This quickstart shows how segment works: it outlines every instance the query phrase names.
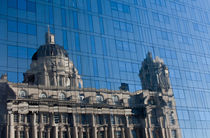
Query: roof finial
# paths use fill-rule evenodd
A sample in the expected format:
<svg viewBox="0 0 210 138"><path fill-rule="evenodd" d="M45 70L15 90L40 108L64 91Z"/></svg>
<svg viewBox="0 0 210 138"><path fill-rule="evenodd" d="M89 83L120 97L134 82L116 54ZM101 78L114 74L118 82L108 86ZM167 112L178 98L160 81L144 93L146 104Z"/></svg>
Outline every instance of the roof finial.
<svg viewBox="0 0 210 138"><path fill-rule="evenodd" d="M48 23L48 34L50 34L50 28Z"/></svg>
<svg viewBox="0 0 210 138"><path fill-rule="evenodd" d="M46 36L46 44L55 44L54 35L50 33L50 28L48 24L48 33L47 31L45 38Z"/></svg>

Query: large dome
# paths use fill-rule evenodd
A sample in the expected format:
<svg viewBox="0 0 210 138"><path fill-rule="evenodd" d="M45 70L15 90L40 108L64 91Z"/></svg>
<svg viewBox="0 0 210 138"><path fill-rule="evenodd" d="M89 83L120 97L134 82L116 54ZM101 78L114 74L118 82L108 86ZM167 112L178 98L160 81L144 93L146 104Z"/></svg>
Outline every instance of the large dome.
<svg viewBox="0 0 210 138"><path fill-rule="evenodd" d="M59 56L68 57L68 54L66 50L62 47L58 45L54 44L48 44L40 46L36 53L35 52L32 58L32 60L36 60L41 57L52 56Z"/></svg>

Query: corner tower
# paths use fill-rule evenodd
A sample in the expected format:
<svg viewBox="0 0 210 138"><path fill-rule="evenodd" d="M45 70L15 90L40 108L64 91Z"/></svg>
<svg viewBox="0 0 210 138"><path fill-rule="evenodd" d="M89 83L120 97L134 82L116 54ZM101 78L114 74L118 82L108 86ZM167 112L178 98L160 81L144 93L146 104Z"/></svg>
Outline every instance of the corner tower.
<svg viewBox="0 0 210 138"><path fill-rule="evenodd" d="M28 83L32 85L43 85L47 87L54 87L52 86L59 87L67 87L76 88L83 87L83 83L81 78L79 74L72 61L69 60L68 54L66 50L62 47L56 44L55 43L54 35L50 33L49 27L48 26L48 31L45 36L45 44L40 46L33 56L32 58L32 62L30 66L30 69L25 72L27 73L24 73L24 83Z"/></svg>

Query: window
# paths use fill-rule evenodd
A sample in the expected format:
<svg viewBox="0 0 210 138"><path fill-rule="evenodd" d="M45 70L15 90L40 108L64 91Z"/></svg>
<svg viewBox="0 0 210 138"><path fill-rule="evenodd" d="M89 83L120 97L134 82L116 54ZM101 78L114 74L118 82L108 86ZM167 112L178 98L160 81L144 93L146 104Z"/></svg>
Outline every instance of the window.
<svg viewBox="0 0 210 138"><path fill-rule="evenodd" d="M20 138L25 138L25 132L24 131L20 131Z"/></svg>
<svg viewBox="0 0 210 138"><path fill-rule="evenodd" d="M97 114L96 119L97 124L103 124L103 115L98 115Z"/></svg>
<svg viewBox="0 0 210 138"><path fill-rule="evenodd" d="M114 104L119 104L119 97L116 95L112 95L112 99Z"/></svg>
<svg viewBox="0 0 210 138"><path fill-rule="evenodd" d="M25 115L20 115L20 120L23 124L25 121Z"/></svg>
<svg viewBox="0 0 210 138"><path fill-rule="evenodd" d="M62 123L67 123L68 119L68 115L66 114L62 114Z"/></svg>
<svg viewBox="0 0 210 138"><path fill-rule="evenodd" d="M137 138L136 131L134 130L132 130L132 134L133 138Z"/></svg>
<svg viewBox="0 0 210 138"><path fill-rule="evenodd" d="M8 8L17 8L17 0L8 0Z"/></svg>
<svg viewBox="0 0 210 138"><path fill-rule="evenodd" d="M60 121L59 114L54 114L54 121L55 123L59 123Z"/></svg>
<svg viewBox="0 0 210 138"><path fill-rule="evenodd" d="M176 138L177 137L176 134L176 130L172 130L171 132L172 136L172 138Z"/></svg>
<svg viewBox="0 0 210 138"><path fill-rule="evenodd" d="M84 102L83 101L85 97L84 94L80 94L79 97L80 102Z"/></svg>
<svg viewBox="0 0 210 138"><path fill-rule="evenodd" d="M18 9L22 10L26 10L26 0L18 0Z"/></svg>
<svg viewBox="0 0 210 138"><path fill-rule="evenodd" d="M173 125L175 124L175 122L174 118L172 114L171 113L169 118L170 120L170 124Z"/></svg>
<svg viewBox="0 0 210 138"><path fill-rule="evenodd" d="M27 11L32 12L36 12L36 6L35 2L29 1L27 3Z"/></svg>
<svg viewBox="0 0 210 138"><path fill-rule="evenodd" d="M115 131L116 137L117 138L121 138L121 131Z"/></svg>
<svg viewBox="0 0 210 138"><path fill-rule="evenodd" d="M61 100L65 100L66 99L66 95L63 93L59 93L59 99Z"/></svg>
<svg viewBox="0 0 210 138"><path fill-rule="evenodd" d="M41 93L39 97L43 99L46 98L47 98L47 97L46 93Z"/></svg>
<svg viewBox="0 0 210 138"><path fill-rule="evenodd" d="M11 32L17 32L17 22L16 21L12 21L8 20L8 31Z"/></svg>
<svg viewBox="0 0 210 138"><path fill-rule="evenodd" d="M65 131L63 132L61 133L63 133L63 137L61 138L68 138L67 132Z"/></svg>
<svg viewBox="0 0 210 138"><path fill-rule="evenodd" d="M19 98L25 98L26 96L26 92L24 90L20 90L19 93Z"/></svg>
<svg viewBox="0 0 210 138"><path fill-rule="evenodd" d="M96 102L98 103L102 103L104 99L102 95L98 94L96 96Z"/></svg>
<svg viewBox="0 0 210 138"><path fill-rule="evenodd" d="M29 36L30 35L36 35L36 25L32 24L28 24L27 27Z"/></svg>
<svg viewBox="0 0 210 138"><path fill-rule="evenodd" d="M48 132L44 131L42 133L42 138L47 138L47 133Z"/></svg>
<svg viewBox="0 0 210 138"><path fill-rule="evenodd" d="M42 119L43 123L48 123L48 115L47 114L43 114L43 121Z"/></svg>
<svg viewBox="0 0 210 138"><path fill-rule="evenodd" d="M111 124L115 124L115 119L114 115L112 115L110 116Z"/></svg>
<svg viewBox="0 0 210 138"><path fill-rule="evenodd" d="M18 114L14 114L14 122L18 122Z"/></svg>

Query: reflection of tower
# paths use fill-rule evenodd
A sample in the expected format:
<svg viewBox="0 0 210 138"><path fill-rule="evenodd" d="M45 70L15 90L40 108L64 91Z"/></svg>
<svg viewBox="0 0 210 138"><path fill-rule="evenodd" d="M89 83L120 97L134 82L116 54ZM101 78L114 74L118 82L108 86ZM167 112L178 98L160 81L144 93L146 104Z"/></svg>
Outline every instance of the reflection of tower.
<svg viewBox="0 0 210 138"><path fill-rule="evenodd" d="M56 44L55 45L54 35L50 33L50 30L48 26L48 31L45 35L46 39L45 37L46 44L39 47L39 48L33 56L32 58L32 62L29 70L25 73L24 74L24 82L26 83L38 85L52 86L67 87L78 88L80 84L81 88L82 86L82 81L80 75L79 75L77 70L69 59L67 51L62 47Z"/></svg>
<svg viewBox="0 0 210 138"><path fill-rule="evenodd" d="M170 84L168 72L168 69L163 62L163 60L157 57L153 60L152 57L151 53L149 52L147 55L146 59L142 62L142 67L139 74L142 84L142 88L146 90L157 91L168 91L169 87L170 89Z"/></svg>
<svg viewBox="0 0 210 138"><path fill-rule="evenodd" d="M146 116L144 121L145 121L144 128L145 126L147 133L148 131L148 137L157 138L181 138L181 136L176 110L176 106L175 101L172 90L170 87L169 77L168 70L167 66L163 63L163 60L157 57L153 60L152 57L151 53L148 53L146 59L142 62L142 66L139 75L142 83L142 87L145 91L142 92L141 97L144 101Z"/></svg>

